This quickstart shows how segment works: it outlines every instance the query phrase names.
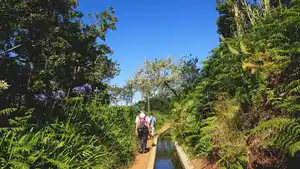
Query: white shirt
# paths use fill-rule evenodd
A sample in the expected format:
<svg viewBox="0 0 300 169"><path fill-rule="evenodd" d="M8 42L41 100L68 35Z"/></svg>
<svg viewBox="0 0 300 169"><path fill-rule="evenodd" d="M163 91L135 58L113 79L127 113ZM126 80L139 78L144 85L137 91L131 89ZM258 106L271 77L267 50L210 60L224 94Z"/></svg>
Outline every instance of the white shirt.
<svg viewBox="0 0 300 169"><path fill-rule="evenodd" d="M139 122L139 116L137 116L135 122L137 125ZM148 116L146 116L146 121L149 125L150 121L150 120Z"/></svg>

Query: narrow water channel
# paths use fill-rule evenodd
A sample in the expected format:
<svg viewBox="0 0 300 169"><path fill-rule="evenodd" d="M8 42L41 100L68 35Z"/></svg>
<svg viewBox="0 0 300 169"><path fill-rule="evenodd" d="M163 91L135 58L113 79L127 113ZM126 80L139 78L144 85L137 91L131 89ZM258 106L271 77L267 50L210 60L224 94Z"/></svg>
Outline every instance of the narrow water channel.
<svg viewBox="0 0 300 169"><path fill-rule="evenodd" d="M183 169L183 167L182 166L174 144L173 143L169 134L167 133L162 135L158 138L156 155L155 164L155 169Z"/></svg>

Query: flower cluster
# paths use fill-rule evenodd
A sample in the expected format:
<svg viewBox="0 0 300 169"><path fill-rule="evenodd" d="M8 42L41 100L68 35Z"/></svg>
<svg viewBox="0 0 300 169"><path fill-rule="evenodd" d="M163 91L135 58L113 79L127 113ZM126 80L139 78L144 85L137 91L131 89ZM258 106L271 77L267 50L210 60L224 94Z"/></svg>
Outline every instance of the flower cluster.
<svg viewBox="0 0 300 169"><path fill-rule="evenodd" d="M61 90L57 90L57 91L52 92L52 98L55 100L61 100L65 98L65 92Z"/></svg>
<svg viewBox="0 0 300 169"><path fill-rule="evenodd" d="M34 95L35 99L39 101L45 103L48 99L49 101L49 98L54 100L55 101L60 101L64 99L65 97L65 92L61 90L58 90L51 93L53 94L49 96L49 97L44 94L42 94Z"/></svg>
<svg viewBox="0 0 300 169"><path fill-rule="evenodd" d="M53 91L51 95L49 97L43 94L39 94L34 96L36 100L37 100L44 103L49 99L47 98L53 99L55 101L60 101L64 99L65 97L65 92L61 90L55 90L57 91ZM88 94L92 92L92 87L91 85L86 83L87 84L83 84L85 85L75 87L72 89L72 93L76 94L80 94L84 95Z"/></svg>
<svg viewBox="0 0 300 169"><path fill-rule="evenodd" d="M72 89L72 93L77 94L82 94L83 95L88 94L92 92L92 86L89 84L83 84L85 85L75 87Z"/></svg>
<svg viewBox="0 0 300 169"><path fill-rule="evenodd" d="M42 94L37 94L39 95L35 95L35 99L40 101L44 103L45 102L47 101L48 97L46 95Z"/></svg>

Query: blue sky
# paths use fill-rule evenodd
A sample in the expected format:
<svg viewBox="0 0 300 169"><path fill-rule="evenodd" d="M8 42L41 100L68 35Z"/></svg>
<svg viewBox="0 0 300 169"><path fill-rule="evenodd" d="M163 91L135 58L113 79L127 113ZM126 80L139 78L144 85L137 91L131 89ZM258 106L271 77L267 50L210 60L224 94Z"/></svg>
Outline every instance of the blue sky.
<svg viewBox="0 0 300 169"><path fill-rule="evenodd" d="M149 61L155 57L162 57L173 56L178 57L190 55L197 56L202 60L206 59L212 49L218 45L218 39L216 21L218 14L216 10L216 0L79 0L79 10L84 12L86 17L88 13L100 12L111 5L115 10L119 21L117 25L117 31L109 32L106 43L115 51L112 56L113 60L117 60L120 65L121 70L120 75L113 79L111 83L121 86L126 83L128 79L133 77L135 71L142 67L146 56Z"/></svg>

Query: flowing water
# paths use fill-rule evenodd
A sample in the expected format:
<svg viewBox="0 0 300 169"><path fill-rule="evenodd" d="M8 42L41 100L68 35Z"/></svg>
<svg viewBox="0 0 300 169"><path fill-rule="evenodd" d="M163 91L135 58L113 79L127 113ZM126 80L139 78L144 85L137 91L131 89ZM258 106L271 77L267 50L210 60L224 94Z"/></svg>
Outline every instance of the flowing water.
<svg viewBox="0 0 300 169"><path fill-rule="evenodd" d="M181 165L181 163L176 150L175 146L172 141L169 134L166 134L162 135L158 138L156 155L155 164L155 169L183 169L183 167Z"/></svg>

